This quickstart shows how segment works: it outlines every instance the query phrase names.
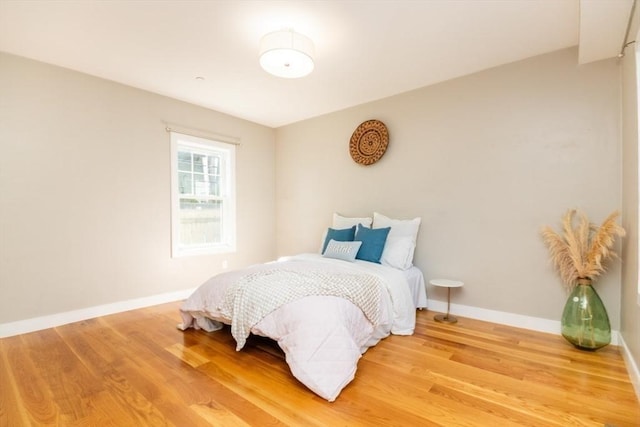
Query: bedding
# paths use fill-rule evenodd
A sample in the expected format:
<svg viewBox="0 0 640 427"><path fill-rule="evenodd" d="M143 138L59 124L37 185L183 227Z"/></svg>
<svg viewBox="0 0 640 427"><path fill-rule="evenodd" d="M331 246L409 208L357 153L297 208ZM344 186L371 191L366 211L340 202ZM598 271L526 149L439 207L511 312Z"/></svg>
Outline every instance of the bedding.
<svg viewBox="0 0 640 427"><path fill-rule="evenodd" d="M335 240L331 239L328 244L323 254L324 257L326 257L344 260L345 261L354 262L357 254L362 244L362 241L349 241L339 242Z"/></svg>
<svg viewBox="0 0 640 427"><path fill-rule="evenodd" d="M412 335L415 327L415 302L403 271L379 264L358 260L350 262L324 257L319 254L301 254L276 261L214 276L198 288L185 302L181 308L181 329L192 328L214 331L226 324L242 329L236 340L238 350L242 348L244 334L249 332L274 339L282 349L293 375L311 390L328 401L334 401L346 385L354 378L358 360L365 351L390 334ZM289 284L293 289L270 291L268 287L255 301L237 299L239 295L250 291L252 284L259 288L274 286L279 282ZM251 317L249 322L234 325L234 316ZM344 286L346 295L324 289ZM247 308L236 313L230 307ZM288 295L281 299L276 294ZM295 287L303 283L300 290Z"/></svg>
<svg viewBox="0 0 640 427"><path fill-rule="evenodd" d="M334 213L332 219L332 227L339 229L349 228L356 225L361 224L367 227L371 227L373 221L373 217L346 217L341 215L337 213Z"/></svg>
<svg viewBox="0 0 640 427"><path fill-rule="evenodd" d="M390 227L377 229L373 229L366 227L361 224L358 224L353 241L363 242L356 256L357 259L359 259L376 263L380 263L380 258L384 249L388 234L391 228Z"/></svg>
<svg viewBox="0 0 640 427"><path fill-rule="evenodd" d="M338 229L328 228L325 238L323 246L321 252L324 253L328 244L329 244L330 240L341 241L353 241L355 234L356 230L356 226L352 226L352 227L344 229Z"/></svg>
<svg viewBox="0 0 640 427"><path fill-rule="evenodd" d="M413 300L416 309L426 309L428 300L427 295L424 276L421 270L414 266L402 271L408 283Z"/></svg>
<svg viewBox="0 0 640 427"><path fill-rule="evenodd" d="M390 229L385 247L381 257L381 263L387 265L404 270L411 268L413 264L414 253L417 241L417 236L422 219L418 217L410 220L402 220L390 218L377 212L374 212L372 228L376 229L389 227Z"/></svg>
<svg viewBox="0 0 640 427"><path fill-rule="evenodd" d="M355 227L359 224L363 225L370 228L372 224L373 218L371 217L346 217L334 212L332 220L332 229L337 230L351 229L352 226L355 234ZM322 254L326 250L326 246L328 241L331 239L326 236L331 232L329 228L323 235L321 242L320 251ZM351 236L349 240L353 240L353 236ZM340 240L339 238L334 240Z"/></svg>

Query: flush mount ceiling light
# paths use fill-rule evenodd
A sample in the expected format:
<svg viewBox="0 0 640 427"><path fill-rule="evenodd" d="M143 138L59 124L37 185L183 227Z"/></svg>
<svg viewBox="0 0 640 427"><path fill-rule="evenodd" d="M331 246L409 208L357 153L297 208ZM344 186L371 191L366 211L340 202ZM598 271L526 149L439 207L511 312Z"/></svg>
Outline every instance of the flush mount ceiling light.
<svg viewBox="0 0 640 427"><path fill-rule="evenodd" d="M314 52L314 45L310 38L288 29L265 34L260 41L260 64L265 71L278 77L289 78L297 78L305 76L312 72L314 68L313 56Z"/></svg>

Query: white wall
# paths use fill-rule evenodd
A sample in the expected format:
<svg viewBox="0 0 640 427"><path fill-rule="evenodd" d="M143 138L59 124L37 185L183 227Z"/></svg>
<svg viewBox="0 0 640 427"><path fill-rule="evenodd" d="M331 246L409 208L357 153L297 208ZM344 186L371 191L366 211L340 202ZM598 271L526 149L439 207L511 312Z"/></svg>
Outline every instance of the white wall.
<svg viewBox="0 0 640 427"><path fill-rule="evenodd" d="M620 77L615 59L578 67L576 49L566 49L276 129L277 234L279 255L317 250L323 229L328 226L333 211L350 216L370 215L374 210L397 218L423 217L415 262L428 278L443 277L464 280L465 287L455 291L454 300L459 304L559 321L567 295L552 268L538 230L545 224L559 226L561 216L571 207L583 208L594 221L602 221L609 212L621 208ZM375 118L383 121L390 131L390 146L380 162L367 167L356 164L350 158L348 146L352 132L362 121ZM608 309L614 330L620 326L620 268L618 263L596 286ZM430 297L446 301L446 292L430 288Z"/></svg>
<svg viewBox="0 0 640 427"><path fill-rule="evenodd" d="M275 214L275 130L196 106L76 72L5 54L0 56L0 324L126 300L194 288L221 269L223 259L232 268L269 260L275 256L274 232ZM234 254L171 259L170 251L170 140L161 120L241 138L241 145L237 151L237 173L238 251Z"/></svg>
<svg viewBox="0 0 640 427"><path fill-rule="evenodd" d="M636 61L639 47L637 43L627 47L622 63L622 104L623 108L622 123L623 155L623 225L628 233L623 246L622 288L621 297L621 323L620 332L636 368L636 392L640 397L640 374L637 370L640 365L640 298L638 294L638 96ZM636 8L630 40L639 40L640 34L640 8Z"/></svg>

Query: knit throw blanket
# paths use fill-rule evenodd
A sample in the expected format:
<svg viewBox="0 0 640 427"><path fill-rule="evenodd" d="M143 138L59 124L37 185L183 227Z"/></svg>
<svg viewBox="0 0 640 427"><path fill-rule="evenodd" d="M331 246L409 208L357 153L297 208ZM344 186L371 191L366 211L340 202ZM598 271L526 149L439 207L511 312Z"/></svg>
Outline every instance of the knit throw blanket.
<svg viewBox="0 0 640 427"><path fill-rule="evenodd" d="M384 285L378 277L367 274L333 273L322 271L267 270L249 274L243 277L226 291L221 313L231 320L231 332L237 343L236 351L242 350L250 333L250 329L266 316L278 308L297 299L309 296L335 296L347 299L359 307L370 322L375 326L379 324L380 313L379 300Z"/></svg>

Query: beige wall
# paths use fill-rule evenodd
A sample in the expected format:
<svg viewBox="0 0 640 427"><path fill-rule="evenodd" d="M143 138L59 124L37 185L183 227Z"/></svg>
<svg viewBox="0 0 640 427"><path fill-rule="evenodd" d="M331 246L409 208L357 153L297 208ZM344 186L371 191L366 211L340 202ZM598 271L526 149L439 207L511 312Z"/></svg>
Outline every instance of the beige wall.
<svg viewBox="0 0 640 427"><path fill-rule="evenodd" d="M334 210L345 215L369 215L375 210L398 218L423 217L415 263L430 277L449 277L463 279L467 285L454 296L459 304L558 320L566 297L538 234L543 223L556 225L567 207L581 207L597 222L613 209L621 208L620 67L615 59L578 67L574 48L501 67L274 130L202 108L79 73L0 53L0 282L0 323L195 287L212 274L220 271L223 259L233 268L300 251L315 251ZM169 139L160 120L238 137L243 141L238 151L238 253L171 260L169 234ZM615 329L621 328L637 357L638 306L634 305L638 263L626 262L621 296L619 264L597 284ZM348 152L348 141L357 124L372 117L386 122L391 134L390 148L380 162L367 168L353 163ZM624 246L625 259L636 257L637 215L637 160L626 152L635 149L625 124L625 225L631 233ZM629 57L624 62L625 122L636 113L628 105ZM445 293L429 288L430 297L444 301Z"/></svg>
<svg viewBox="0 0 640 427"><path fill-rule="evenodd" d="M83 74L0 53L0 277L0 323L9 322L136 298L193 288L221 269L223 259L231 268L272 259L275 254L274 234L275 214L274 130L206 109ZM160 120L241 138L242 145L237 149L238 235L237 254L172 259L170 255L170 140Z"/></svg>
<svg viewBox="0 0 640 427"><path fill-rule="evenodd" d="M637 366L640 366L640 310L638 292L638 102L637 93L636 62L637 53L640 48L637 43L629 46L625 51L625 56L622 60L622 100L623 178L623 224L628 233L623 246L622 286L621 299L621 323L620 332ZM630 40L639 40L640 8L636 8Z"/></svg>
<svg viewBox="0 0 640 427"><path fill-rule="evenodd" d="M455 303L559 321L567 295L552 268L538 231L544 223L558 226L564 211L574 206L585 210L594 221L602 221L608 213L621 207L620 80L618 63L612 59L578 67L576 49L568 49L508 65L276 129L277 234L279 255L317 250L322 233L334 211L351 216L369 215L375 210L392 217L405 218L422 217L422 221L415 261L427 278L444 277L463 280L466 286L455 293ZM360 166L352 161L347 147L352 132L362 121L374 118L384 121L390 131L390 145L382 160L370 167ZM620 326L620 268L617 264L596 286L608 309L614 330ZM447 294L430 288L430 297L444 301Z"/></svg>

